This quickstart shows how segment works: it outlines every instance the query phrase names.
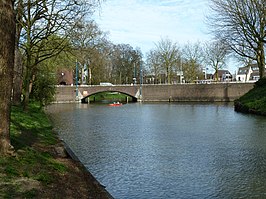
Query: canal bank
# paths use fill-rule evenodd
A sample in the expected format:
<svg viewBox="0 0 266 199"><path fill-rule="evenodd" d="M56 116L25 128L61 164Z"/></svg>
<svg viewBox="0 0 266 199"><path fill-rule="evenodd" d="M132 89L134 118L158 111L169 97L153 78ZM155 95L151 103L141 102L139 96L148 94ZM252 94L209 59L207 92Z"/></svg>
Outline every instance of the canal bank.
<svg viewBox="0 0 266 199"><path fill-rule="evenodd" d="M21 107L12 107L11 126L11 142L14 148L15 152L12 157L0 157L0 198L91 198L108 199L112 197L105 189L84 167L80 162L72 158L69 153L65 150L63 142L57 138L57 134L53 129L50 121L47 117L44 112L39 109L36 105L31 104L28 113L23 112Z"/></svg>
<svg viewBox="0 0 266 199"><path fill-rule="evenodd" d="M249 113L253 114L262 115L266 116L266 78L263 78L256 82L254 88L244 95L237 100L235 102L235 110L238 112Z"/></svg>

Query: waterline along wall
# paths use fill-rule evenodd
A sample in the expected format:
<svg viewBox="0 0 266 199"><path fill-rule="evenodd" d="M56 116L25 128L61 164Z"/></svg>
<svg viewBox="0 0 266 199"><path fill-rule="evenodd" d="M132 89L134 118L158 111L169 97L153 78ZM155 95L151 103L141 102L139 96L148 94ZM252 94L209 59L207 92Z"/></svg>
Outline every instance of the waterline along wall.
<svg viewBox="0 0 266 199"><path fill-rule="evenodd" d="M158 85L154 87L150 86L144 86L142 90L143 96L143 101L207 101L211 102L218 101L233 101L246 93L255 86L254 84L246 83L225 83L221 84L188 84L170 85L166 86L162 85Z"/></svg>
<svg viewBox="0 0 266 199"><path fill-rule="evenodd" d="M188 84L166 85L127 85L103 86L78 86L78 93L75 86L58 86L56 91L55 102L60 103L74 102L78 102L87 97L96 93L105 91L112 92L119 92L127 94L140 100L145 102L159 102L170 101L174 102L183 101L203 101L210 102L221 101L228 102L233 101L246 93L254 87L254 83L219 83L215 84Z"/></svg>

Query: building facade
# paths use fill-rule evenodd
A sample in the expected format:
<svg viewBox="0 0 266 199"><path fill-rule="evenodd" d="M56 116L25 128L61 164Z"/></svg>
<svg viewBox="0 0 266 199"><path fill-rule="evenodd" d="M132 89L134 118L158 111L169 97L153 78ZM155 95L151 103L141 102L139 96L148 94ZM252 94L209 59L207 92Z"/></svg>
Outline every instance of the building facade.
<svg viewBox="0 0 266 199"><path fill-rule="evenodd" d="M236 81L241 82L255 82L260 79L259 73L259 69L257 65L258 64L253 64L248 66L242 67L240 67L237 72L236 77Z"/></svg>
<svg viewBox="0 0 266 199"><path fill-rule="evenodd" d="M59 71L58 69L57 76L57 84L60 85L73 85L74 83L74 81L73 70L69 69L60 69Z"/></svg>

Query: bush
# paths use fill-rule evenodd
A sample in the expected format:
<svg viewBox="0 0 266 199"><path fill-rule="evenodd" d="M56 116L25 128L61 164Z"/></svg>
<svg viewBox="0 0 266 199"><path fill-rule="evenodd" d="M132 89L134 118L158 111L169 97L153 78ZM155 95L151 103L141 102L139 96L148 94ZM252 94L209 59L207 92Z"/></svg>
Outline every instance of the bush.
<svg viewBox="0 0 266 199"><path fill-rule="evenodd" d="M39 102L41 107L49 104L53 101L54 101L55 90L55 86L54 86L56 81L55 76L48 71L41 71L36 75L33 87L32 94L33 99L34 99Z"/></svg>
<svg viewBox="0 0 266 199"><path fill-rule="evenodd" d="M266 77L262 77L264 78L259 79L255 84L256 87L261 87L266 86Z"/></svg>

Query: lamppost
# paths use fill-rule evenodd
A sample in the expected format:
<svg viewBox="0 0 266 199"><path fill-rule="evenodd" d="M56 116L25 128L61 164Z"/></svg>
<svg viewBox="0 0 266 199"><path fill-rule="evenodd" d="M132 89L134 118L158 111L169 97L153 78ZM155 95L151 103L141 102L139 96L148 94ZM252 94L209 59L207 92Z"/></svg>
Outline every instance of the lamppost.
<svg viewBox="0 0 266 199"><path fill-rule="evenodd" d="M76 82L76 100L78 100L78 77L79 73L78 75L79 71L78 66L78 62L76 59L76 78L75 76Z"/></svg>
<svg viewBox="0 0 266 199"><path fill-rule="evenodd" d="M140 101L142 101L142 90L143 76L142 65L140 62L140 94L139 98L140 96Z"/></svg>
<svg viewBox="0 0 266 199"><path fill-rule="evenodd" d="M134 71L133 84L134 86L136 83L136 64L134 62Z"/></svg>
<svg viewBox="0 0 266 199"><path fill-rule="evenodd" d="M181 57L180 60L180 72L179 70L180 74L180 84L184 83L183 82L183 62Z"/></svg>

